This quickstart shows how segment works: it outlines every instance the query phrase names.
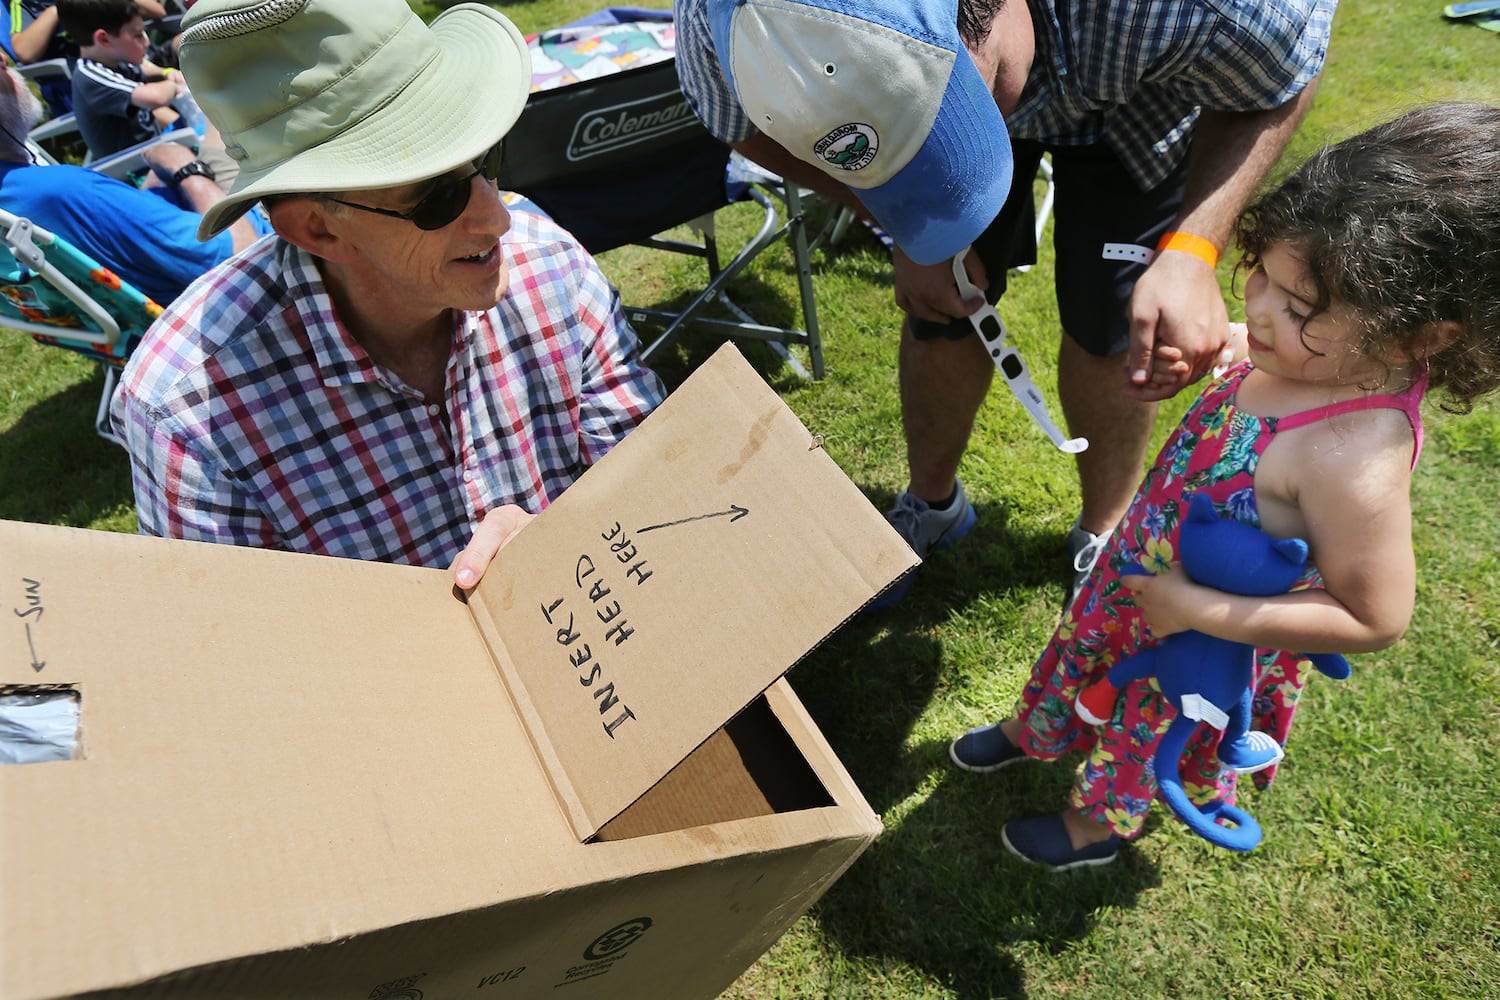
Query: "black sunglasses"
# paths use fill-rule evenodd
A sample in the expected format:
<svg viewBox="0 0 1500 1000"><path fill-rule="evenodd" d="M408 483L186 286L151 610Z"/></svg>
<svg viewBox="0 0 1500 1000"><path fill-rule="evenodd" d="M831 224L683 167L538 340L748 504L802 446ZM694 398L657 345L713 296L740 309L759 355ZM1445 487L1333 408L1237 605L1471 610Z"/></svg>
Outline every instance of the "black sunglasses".
<svg viewBox="0 0 1500 1000"><path fill-rule="evenodd" d="M402 212L359 204L330 196L328 200L338 204L368 212L407 221L424 231L433 231L449 225L463 213L470 200L473 178L478 175L491 182L496 182L500 170L502 145L498 143L480 159L474 162L475 170L461 177L447 176L439 179L411 210Z"/></svg>

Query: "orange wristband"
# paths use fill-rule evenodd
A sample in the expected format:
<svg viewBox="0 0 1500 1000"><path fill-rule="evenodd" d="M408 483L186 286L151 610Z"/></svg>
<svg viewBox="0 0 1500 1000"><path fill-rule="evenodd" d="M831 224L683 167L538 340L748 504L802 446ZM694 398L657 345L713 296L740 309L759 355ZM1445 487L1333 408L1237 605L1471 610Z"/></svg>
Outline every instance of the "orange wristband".
<svg viewBox="0 0 1500 1000"><path fill-rule="evenodd" d="M1211 269L1216 266L1218 259L1218 249L1208 240L1190 233L1171 231L1162 236L1156 248L1158 252L1172 250L1189 253L1205 261Z"/></svg>

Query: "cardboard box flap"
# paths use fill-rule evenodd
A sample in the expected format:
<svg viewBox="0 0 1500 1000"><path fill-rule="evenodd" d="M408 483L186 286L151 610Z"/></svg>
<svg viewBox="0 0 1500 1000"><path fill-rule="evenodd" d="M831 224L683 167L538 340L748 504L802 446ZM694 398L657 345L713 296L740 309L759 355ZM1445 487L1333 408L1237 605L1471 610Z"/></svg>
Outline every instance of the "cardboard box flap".
<svg viewBox="0 0 1500 1000"><path fill-rule="evenodd" d="M659 409L505 548L469 602L564 812L580 839L586 839L628 806L858 609L917 562L915 556L794 415L730 344L698 369Z"/></svg>

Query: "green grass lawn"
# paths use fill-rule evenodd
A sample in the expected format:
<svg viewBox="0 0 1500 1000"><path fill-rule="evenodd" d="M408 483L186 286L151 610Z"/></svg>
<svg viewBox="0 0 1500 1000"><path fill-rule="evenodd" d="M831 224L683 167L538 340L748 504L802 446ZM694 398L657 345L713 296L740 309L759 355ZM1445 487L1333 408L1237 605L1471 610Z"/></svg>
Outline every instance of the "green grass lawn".
<svg viewBox="0 0 1500 1000"><path fill-rule="evenodd" d="M956 771L945 756L952 736L1007 711L1056 618L1067 577L1062 541L1078 505L1071 461L1050 446L1003 387L985 405L961 474L981 517L971 538L929 564L906 602L848 625L794 670L791 681L884 822L886 832L806 917L730 990L730 997L1159 998L1476 998L1500 996L1500 784L1487 758L1500 730L1497 468L1500 464L1500 407L1491 400L1466 417L1429 410L1428 446L1415 480L1416 541L1421 569L1417 612L1405 640L1383 653L1356 657L1351 681L1313 679L1276 788L1243 800L1267 830L1264 845L1243 857L1211 848L1156 810L1143 837L1113 867L1054 877L1016 863L998 842L998 827L1009 818L1060 808L1073 766L1028 763L990 777ZM890 263L876 240L859 228L839 248L818 250L813 264L829 374L817 384L800 380L759 344L743 349L874 504L883 508L906 483L895 368L899 316L890 293ZM86 362L8 334L0 337L0 517L117 530L134 529L126 456L91 434L99 378ZM1442 20L1440 3L1344 0L1319 98L1285 162L1422 100L1465 98L1500 103L1500 36ZM1015 280L1002 312L1033 373L1051 397L1057 329L1048 252L1037 267ZM603 264L631 302L678 300L698 277L695 268L642 250L607 253ZM789 255L779 248L765 256L736 286L741 303L775 324L799 323ZM563 23L602 5L593 0L498 3L527 32ZM717 345L692 335L660 369L673 385ZM1187 400L1177 400L1162 419L1160 437ZM828 215L810 208L815 228Z"/></svg>

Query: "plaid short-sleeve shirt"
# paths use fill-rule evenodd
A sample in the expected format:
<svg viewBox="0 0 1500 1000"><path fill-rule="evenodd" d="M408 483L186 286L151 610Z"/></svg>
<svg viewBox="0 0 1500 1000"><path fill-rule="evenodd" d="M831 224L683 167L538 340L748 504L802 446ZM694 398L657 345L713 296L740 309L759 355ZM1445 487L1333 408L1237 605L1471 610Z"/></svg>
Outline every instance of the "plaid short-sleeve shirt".
<svg viewBox="0 0 1500 1000"><path fill-rule="evenodd" d="M664 394L659 380L638 360L639 345L620 311L618 296L587 254L552 222L518 211L502 245L510 270L510 287L495 309L456 316L443 400L429 400L373 361L342 327L312 257L284 241L270 237L200 278L155 323L127 365L112 406L112 423L130 450L140 529L150 534L428 566L446 566L463 549L484 512L510 502L537 513L651 412Z"/></svg>
<svg viewBox="0 0 1500 1000"><path fill-rule="evenodd" d="M1336 0L1132 0L1123 3L1092 0L1029 0L1037 43L1034 60L1019 105L1006 121L1011 136L1060 145L1107 144L1126 165L1137 184L1147 190L1163 180L1185 155L1193 124L1200 110L1249 111L1270 109L1286 103L1318 75L1325 57ZM678 76L690 103L711 133L727 143L745 139L755 131L729 87L715 54L707 18L707 0L675 0Z"/></svg>

